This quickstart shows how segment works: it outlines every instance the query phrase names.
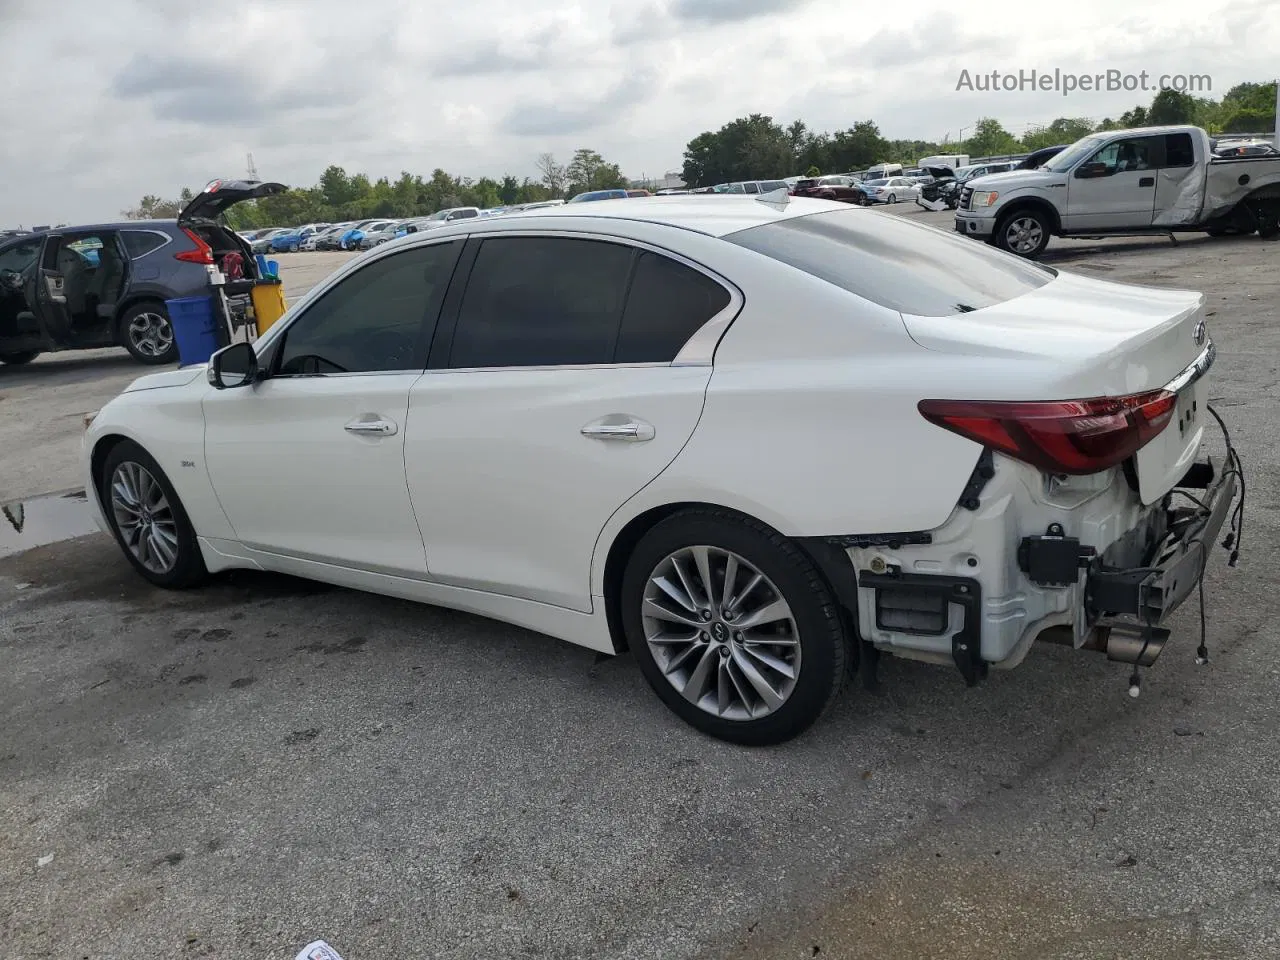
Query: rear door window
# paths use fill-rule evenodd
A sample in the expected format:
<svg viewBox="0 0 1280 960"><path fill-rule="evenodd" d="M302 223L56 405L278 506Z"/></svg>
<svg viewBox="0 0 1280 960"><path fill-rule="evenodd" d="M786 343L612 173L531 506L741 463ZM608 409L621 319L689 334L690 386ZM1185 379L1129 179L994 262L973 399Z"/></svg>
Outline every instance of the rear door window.
<svg viewBox="0 0 1280 960"><path fill-rule="evenodd" d="M900 217L852 209L788 218L726 235L724 239L820 278L879 305L910 315L949 316L992 306L1042 287L1057 275L1055 270Z"/></svg>
<svg viewBox="0 0 1280 960"><path fill-rule="evenodd" d="M637 261L626 304L614 359L618 363L644 363L671 362L694 333L729 305L732 296L724 286L699 271L654 252L642 251Z"/></svg>
<svg viewBox="0 0 1280 960"><path fill-rule="evenodd" d="M1167 168L1192 167L1194 163L1194 151L1192 139L1189 133L1167 134L1164 139L1166 156L1162 167Z"/></svg>
<svg viewBox="0 0 1280 960"><path fill-rule="evenodd" d="M601 241L555 237L496 237L482 241L460 306L449 359L450 368L480 368L612 364L634 252L629 246Z"/></svg>

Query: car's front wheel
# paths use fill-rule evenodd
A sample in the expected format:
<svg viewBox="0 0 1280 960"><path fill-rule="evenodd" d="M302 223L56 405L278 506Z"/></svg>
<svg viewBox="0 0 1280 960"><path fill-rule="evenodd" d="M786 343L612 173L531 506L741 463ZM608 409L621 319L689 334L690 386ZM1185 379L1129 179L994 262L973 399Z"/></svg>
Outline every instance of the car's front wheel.
<svg viewBox="0 0 1280 960"><path fill-rule="evenodd" d="M179 353L167 311L162 303L149 302L133 305L120 317L119 325L121 342L133 357L144 364L159 365L179 362Z"/></svg>
<svg viewBox="0 0 1280 960"><path fill-rule="evenodd" d="M846 640L834 596L812 562L794 543L762 524L726 511L698 508L680 512L654 526L637 544L624 575L620 597L623 625L629 645L651 687L672 710L697 729L723 740L750 745L783 743L807 730L833 702L845 678Z"/></svg>
<svg viewBox="0 0 1280 960"><path fill-rule="evenodd" d="M995 244L1001 249L1029 259L1037 258L1048 245L1052 233L1047 217L1038 210L1025 209L1015 211L1001 220L995 230Z"/></svg>
<svg viewBox="0 0 1280 960"><path fill-rule="evenodd" d="M206 577L206 570L193 527L170 481L154 459L138 444L125 440L113 447L105 459L99 482L100 499L108 524L129 561L142 576L156 586L175 589L194 585Z"/></svg>

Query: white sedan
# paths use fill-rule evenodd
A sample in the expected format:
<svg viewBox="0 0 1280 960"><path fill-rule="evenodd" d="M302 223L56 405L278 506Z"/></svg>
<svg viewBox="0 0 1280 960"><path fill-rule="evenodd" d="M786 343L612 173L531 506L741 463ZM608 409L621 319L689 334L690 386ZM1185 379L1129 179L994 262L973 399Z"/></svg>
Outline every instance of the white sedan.
<svg viewBox="0 0 1280 960"><path fill-rule="evenodd" d="M1238 467L1195 466L1209 414L1206 372L1213 358L1197 293L1131 287L1065 274L905 219L822 200L684 196L599 202L457 223L387 243L351 261L312 291L255 343L226 346L209 363L142 377L89 420L83 469L101 520L140 575L159 587L189 587L228 567L270 570L483 614L613 655L629 649L660 699L688 722L713 736L748 744L780 743L808 728L832 702L852 666L870 683L880 652L951 665L970 683L1020 662L1037 639L1058 639L1145 666L1163 647L1169 613L1195 588L1235 495Z"/></svg>
<svg viewBox="0 0 1280 960"><path fill-rule="evenodd" d="M921 185L910 178L904 177L892 177L865 181L862 186L867 194L870 203L896 203L900 201L913 200L920 196Z"/></svg>

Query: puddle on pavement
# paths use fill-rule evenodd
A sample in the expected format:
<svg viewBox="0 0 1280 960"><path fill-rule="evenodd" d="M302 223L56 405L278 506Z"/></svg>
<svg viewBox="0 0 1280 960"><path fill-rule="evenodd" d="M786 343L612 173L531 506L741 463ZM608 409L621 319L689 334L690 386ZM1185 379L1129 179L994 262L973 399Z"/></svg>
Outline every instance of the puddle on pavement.
<svg viewBox="0 0 1280 960"><path fill-rule="evenodd" d="M84 490L64 494L36 497L3 505L0 509L0 557L7 557L35 547L99 532L91 513Z"/></svg>

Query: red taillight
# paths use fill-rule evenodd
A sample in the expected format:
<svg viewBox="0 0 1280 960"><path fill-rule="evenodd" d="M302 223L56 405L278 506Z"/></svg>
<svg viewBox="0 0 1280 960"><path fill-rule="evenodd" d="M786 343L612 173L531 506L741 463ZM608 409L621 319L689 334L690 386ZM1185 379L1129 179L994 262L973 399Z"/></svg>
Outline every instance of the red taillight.
<svg viewBox="0 0 1280 960"><path fill-rule="evenodd" d="M1095 473L1122 463L1162 431L1173 417L1177 395L1161 389L1128 396L1065 401L1037 402L923 400L917 408L928 420L951 431L1051 473L1078 475Z"/></svg>
<svg viewBox="0 0 1280 960"><path fill-rule="evenodd" d="M209 265L215 264L212 248L208 243L190 229L183 227L183 231L192 241L196 246L195 250L184 251L174 254L175 258L181 261Z"/></svg>

